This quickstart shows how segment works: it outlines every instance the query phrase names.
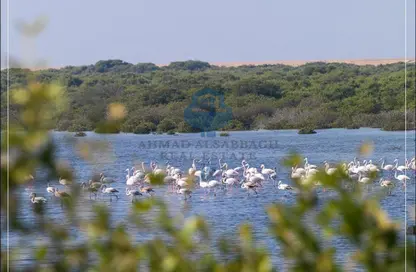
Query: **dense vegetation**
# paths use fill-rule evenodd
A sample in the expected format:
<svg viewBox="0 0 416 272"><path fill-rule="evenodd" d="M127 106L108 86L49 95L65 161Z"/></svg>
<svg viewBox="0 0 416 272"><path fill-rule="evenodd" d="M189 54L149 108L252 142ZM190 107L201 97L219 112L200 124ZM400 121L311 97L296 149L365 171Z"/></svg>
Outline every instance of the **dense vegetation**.
<svg viewBox="0 0 416 272"><path fill-rule="evenodd" d="M184 110L191 102L191 97L196 91L206 87L217 90L224 95L225 102L232 110L233 118L223 130L279 129L311 127L318 128L345 127L377 127L387 130L404 130L405 75L403 63L375 66L361 66L338 63L312 63L297 67L277 65L246 66L225 68L213 66L205 62L197 61L174 62L165 67L159 67L151 63L130 64L120 60L97 61L94 65L35 71L16 69L10 69L10 85L15 89L26 85L30 77L41 83L58 82L66 87L66 94L69 100L66 109L57 117L53 126L59 130L81 131L94 130L105 132L99 126L105 119L108 104L116 102L123 103L127 108L127 115L122 124L111 132L122 131L140 133L176 131L181 132L195 131L184 120ZM407 103L408 115L408 128L414 128L414 114L415 64L409 64L406 83L408 91ZM6 87L6 70L1 72L1 93L4 98ZM2 121L5 121L7 100L2 98ZM16 119L16 107L11 108L11 118Z"/></svg>
<svg viewBox="0 0 416 272"><path fill-rule="evenodd" d="M127 227L126 222L112 220L111 211L107 205L92 203L94 214L77 210L77 202L81 194L79 186L71 186L71 198L62 199L65 219L65 224L54 215L59 207L48 209L41 203L32 205L31 209L20 207L21 189L29 182L27 177L40 167L48 178L37 180L46 184L47 180L55 180L60 176L72 182L76 174L64 163L56 158L56 143L50 139L49 128L56 114L60 116L65 95L62 89L43 84L30 86L24 91L13 91L12 102L18 106L17 120L10 124L9 137L1 137L1 157L9 163L1 163L1 215L7 215L8 225L19 242L17 247L12 247L10 255L6 253L6 248L2 247L1 257L2 271L105 271L161 271L165 272L210 271L226 272L248 271L271 272L279 269L272 265L271 258L280 253L291 265L284 270L293 271L351 271L358 266L366 271L415 271L414 240L408 239L405 249L400 224L391 221L378 204L379 199L363 195L359 186L351 186L352 182L341 166L331 176L321 170L306 183L294 178L293 183L299 191L294 202L273 203L267 206L270 233L278 245L271 253L258 246L249 223L236 227L238 241L231 241L229 237L213 242L208 225L201 216L194 216L186 219L172 218L167 205L157 198L142 199L132 205L126 212L133 226ZM352 250L352 256L341 256L347 260L347 265L343 268L336 259L337 248L331 243L334 236L342 237ZM125 114L122 104L112 103L108 109L106 121L100 124L103 128L115 126ZM24 270L16 265L19 250L33 246L31 261ZM325 188L332 190L333 196L324 203L317 197L314 184L319 181ZM99 142L83 145L83 158L88 162L94 159L89 154ZM293 154L285 159L284 165L288 167L302 163L302 158ZM154 187L163 183L163 176L148 173ZM371 150L371 146L362 146L359 156L366 156ZM143 240L137 241L131 236L132 232L141 232ZM323 231L319 234L309 225L312 221ZM22 213L35 215L28 220L24 220ZM151 221L145 219L145 213L151 213ZM377 175L374 171L370 178L374 180ZM81 232L85 235L81 240L79 236ZM40 236L44 239L32 239Z"/></svg>

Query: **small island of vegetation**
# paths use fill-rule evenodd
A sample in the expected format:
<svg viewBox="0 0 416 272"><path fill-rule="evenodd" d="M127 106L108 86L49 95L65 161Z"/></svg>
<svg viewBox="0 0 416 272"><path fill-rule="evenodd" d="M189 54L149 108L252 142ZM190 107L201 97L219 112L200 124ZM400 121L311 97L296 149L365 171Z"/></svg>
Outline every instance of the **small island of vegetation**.
<svg viewBox="0 0 416 272"><path fill-rule="evenodd" d="M312 128L303 128L299 130L298 133L299 134L316 134L317 132Z"/></svg>
<svg viewBox="0 0 416 272"><path fill-rule="evenodd" d="M226 132L221 132L220 135L222 137L226 137L230 136L230 134Z"/></svg>
<svg viewBox="0 0 416 272"><path fill-rule="evenodd" d="M75 137L85 137L86 135L86 133L82 131L77 132L75 133Z"/></svg>

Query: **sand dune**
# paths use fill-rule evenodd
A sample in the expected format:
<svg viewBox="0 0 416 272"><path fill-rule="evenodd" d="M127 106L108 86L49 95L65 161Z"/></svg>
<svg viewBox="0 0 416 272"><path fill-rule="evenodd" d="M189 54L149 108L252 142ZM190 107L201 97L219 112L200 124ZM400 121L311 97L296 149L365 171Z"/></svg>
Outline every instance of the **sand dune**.
<svg viewBox="0 0 416 272"><path fill-rule="evenodd" d="M274 65L279 64L293 66L298 66L314 62L337 63L343 63L359 65L382 65L396 63L400 62L404 62L404 59L396 58L390 59L350 59L344 60L346 59L328 60L291 60L273 61L251 62L245 61L247 62L210 62L211 66L212 65L227 67L236 67L246 65L266 65L264 64ZM35 68L29 68L32 70L36 70L57 69L64 68L62 67L37 67ZM415 59L413 58L411 59L407 59L407 63L415 63ZM157 64L157 66L163 67L170 64ZM2 65L1 69L6 69Z"/></svg>
<svg viewBox="0 0 416 272"><path fill-rule="evenodd" d="M382 65L396 63L400 62L404 62L404 59L358 59L354 60L311 60L305 61L307 60L283 61L275 61L253 62L216 62L210 63L213 65L229 67L234 67L244 65L254 65L275 64L280 64L292 66L298 66L313 62L337 63L343 63L359 65ZM407 62L410 63L415 63L415 59L408 59Z"/></svg>
<svg viewBox="0 0 416 272"><path fill-rule="evenodd" d="M396 63L400 62L404 62L404 59L395 58L393 59L353 59L347 60L343 59L333 60L290 60L274 61L252 62L210 62L211 66L212 65L227 67L236 67L244 65L266 65L264 64L274 65L279 64L293 66L298 66L314 62L337 63L343 63L359 65L382 65ZM415 59L407 59L407 63L415 63ZM169 64L158 64L158 66L166 66Z"/></svg>

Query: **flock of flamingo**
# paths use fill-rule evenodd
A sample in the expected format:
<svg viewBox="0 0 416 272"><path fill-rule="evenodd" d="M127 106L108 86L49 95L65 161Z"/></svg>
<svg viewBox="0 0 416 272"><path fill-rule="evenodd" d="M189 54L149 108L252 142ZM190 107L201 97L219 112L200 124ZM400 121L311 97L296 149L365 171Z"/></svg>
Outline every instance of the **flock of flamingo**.
<svg viewBox="0 0 416 272"><path fill-rule="evenodd" d="M140 169L127 169L125 194L134 202L139 196L148 195L152 197L155 193L150 181L152 174L161 176L168 187L168 193L175 193L183 195L185 200L191 198L193 190L203 190L207 194L217 194L218 190L229 191L236 187L246 190L248 195L252 192L257 195L260 189L269 183L279 190L293 190L293 187L277 179L278 174L276 168L268 168L262 163L259 169L251 166L244 160L234 168L229 168L228 164L218 161L219 165L218 170L211 166L211 162L204 164L198 169L197 164L202 162L194 159L191 166L187 172L166 162L166 166L160 169L155 162L150 162L150 168L147 170L143 161ZM406 160L404 165L399 165L399 160L395 159L392 164L386 164L384 158L380 159L378 164L374 164L371 160L360 161L355 158L352 162L342 164L342 169L358 184L362 184L368 187L376 184L386 189L389 195L397 184L405 186L410 177L404 173L416 173L416 159ZM102 172L99 177L80 184L83 190L89 193L90 200L93 196L97 199L98 194L107 195L112 202L113 197L119 199L119 190L109 185L117 183L115 179L105 176ZM325 161L322 168L309 163L305 157L303 167L293 166L290 175L291 179L299 179L303 184L313 181L315 186L321 185L311 177L320 171L324 171L330 176L338 170ZM62 191L48 183L46 190L48 194L61 200L71 198L69 193ZM35 204L47 202L47 198L30 193L30 201ZM382 178L377 182L368 176L373 172L382 172ZM73 185L69 180L60 178L58 183L66 187Z"/></svg>

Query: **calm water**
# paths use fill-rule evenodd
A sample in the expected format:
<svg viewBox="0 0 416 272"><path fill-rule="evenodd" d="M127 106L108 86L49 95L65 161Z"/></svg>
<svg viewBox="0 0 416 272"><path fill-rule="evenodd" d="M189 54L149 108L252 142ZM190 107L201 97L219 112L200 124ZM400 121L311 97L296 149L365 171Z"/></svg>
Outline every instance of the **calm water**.
<svg viewBox="0 0 416 272"><path fill-rule="evenodd" d="M212 167L218 168L218 158L223 158L223 162L227 162L230 168L239 167L243 156L251 166L259 168L262 163L268 168L277 167L279 180L290 184L288 170L279 165L283 157L291 151L299 151L302 155L307 156L311 164L321 165L324 160L329 162L350 161L356 156L359 145L368 139L375 143L375 150L369 158L376 164L381 157L386 158L386 163L392 164L395 158L399 158L399 164L404 165L405 147L404 132L383 132L377 129L364 129L354 130L333 129L329 130L319 130L317 135L298 135L295 130L276 131L232 132L230 137L205 138L198 134L183 134L176 136L119 134L121 135L98 135L91 133L82 138L74 138L72 133L53 132L53 137L58 145L58 157L68 162L77 174L77 181L88 181L93 173L102 172L118 181L110 186L119 189L121 198L117 201L110 202L106 197L96 200L107 205L112 212L113 223L126 223L137 242L149 239L157 233L136 232L128 222L128 216L131 206L130 199L124 195L126 169L145 161L147 168L151 160L157 161L164 168L167 159L172 166L179 167L187 172L191 166L192 158L203 158L206 163L211 159ZM168 203L171 214L185 218L195 215L203 215L209 223L214 239L222 236L235 237L238 224L251 222L257 241L269 249L272 254L273 262L280 269L285 269L285 263L280 253L278 244L268 235L268 221L265 207L272 203L293 203L295 199L294 192L273 190L270 184L259 192L260 197L248 196L243 189L234 189L230 194L219 193L215 196L205 197L201 189L195 189L192 198L185 203L182 196L167 194L164 187L156 188L156 196L164 199ZM408 184L406 196L401 187L396 187L392 195L381 200L381 205L388 213L392 219L404 222L406 199L408 206L415 203L415 191L414 174L408 170L407 174L413 180ZM46 196L46 181L41 171L36 176L36 181L32 188L21 190L21 218L29 222L34 220L27 190L36 192L40 195ZM92 149L92 161L85 161L79 154L79 143L96 142L105 143L107 150ZM340 264L347 262L352 248L340 238L334 238L330 243L338 249L337 257ZM63 212L56 201L48 201L47 212L55 221L63 218ZM415 132L407 132L407 158L415 157ZM86 218L93 216L90 210L92 202L87 195L80 203L81 217ZM29 264L33 258L23 250L20 254L18 265ZM25 241L25 250L31 250L43 237L37 237L30 242ZM10 233L10 245L16 245L19 240L15 233ZM321 200L331 197L331 193L318 193ZM81 239L83 234L74 232L74 241ZM5 232L2 231L2 247L5 243ZM374 186L373 193L379 190L379 186ZM52 181L53 186L57 186L58 181Z"/></svg>

